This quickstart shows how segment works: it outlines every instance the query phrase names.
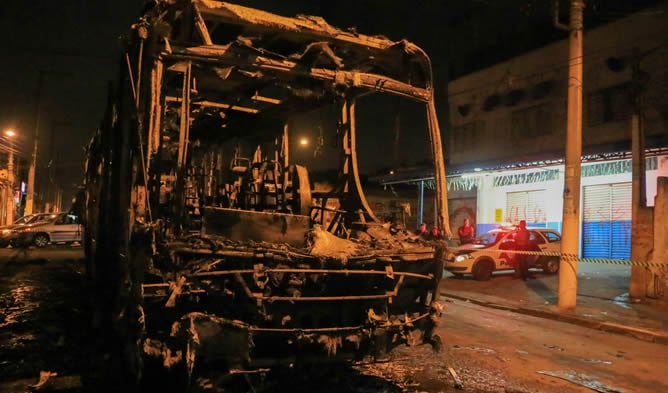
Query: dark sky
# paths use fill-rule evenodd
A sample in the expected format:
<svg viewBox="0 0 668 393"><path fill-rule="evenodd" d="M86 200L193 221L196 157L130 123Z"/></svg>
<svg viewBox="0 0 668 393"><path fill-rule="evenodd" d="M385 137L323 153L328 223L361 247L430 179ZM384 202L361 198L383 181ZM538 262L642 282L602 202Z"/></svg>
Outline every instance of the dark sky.
<svg viewBox="0 0 668 393"><path fill-rule="evenodd" d="M46 164L51 161L51 178L68 190L80 180L84 147L96 127L103 111L107 81L116 77L117 37L127 32L130 24L135 20L144 0L69 0L47 1L3 0L0 5L0 47L4 55L0 65L0 128L14 127L19 133L18 147L27 161L32 148L37 98L36 90L39 70L43 70L44 80L42 88L38 180L48 183ZM457 1L425 0L404 2L384 0L240 0L236 2L291 16L299 13L322 15L330 24L340 27L356 26L360 33L382 34L392 39L407 38L425 48L432 57L437 85L437 96L443 100L447 78L467 73L566 36L551 26L551 0L461 0ZM620 1L592 0L587 2L585 21L587 27L613 20L638 9L659 2L654 0L628 0ZM566 22L568 1L562 0L562 20Z"/></svg>

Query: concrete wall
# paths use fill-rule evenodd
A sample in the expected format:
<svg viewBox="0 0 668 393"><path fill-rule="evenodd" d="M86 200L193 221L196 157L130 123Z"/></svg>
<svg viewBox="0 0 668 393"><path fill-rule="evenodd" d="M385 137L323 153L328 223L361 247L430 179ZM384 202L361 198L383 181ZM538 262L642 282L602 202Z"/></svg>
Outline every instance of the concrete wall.
<svg viewBox="0 0 668 393"><path fill-rule="evenodd" d="M646 176L646 190L647 206L654 206L655 201L655 197L657 194L657 189L658 179L663 176L664 177L668 176L668 156L662 156L657 158L657 169L652 170L648 170Z"/></svg>
<svg viewBox="0 0 668 393"><path fill-rule="evenodd" d="M657 180L657 194L655 198L654 215L654 236L652 257L651 261L658 264L664 264L664 267L652 267L647 286L647 293L649 297L666 300L666 289L668 286L668 220L665 219L668 217L668 177L661 176Z"/></svg>
<svg viewBox="0 0 668 393"><path fill-rule="evenodd" d="M396 188L365 187L365 195L371 208L378 217L388 221L393 214L398 212L397 206L403 203L410 204L410 215L405 217L406 228L411 231L416 229L419 225L418 219L419 213L419 187L415 185L404 185ZM475 189L468 191L448 191L448 209L450 216L450 228L454 236L457 237L457 228L463 224L464 219L469 218L472 225L476 226L477 220L476 210L478 210ZM428 229L433 228L435 221L435 208L434 203L435 191L425 188L424 195L423 222L427 224Z"/></svg>
<svg viewBox="0 0 668 393"><path fill-rule="evenodd" d="M406 228L411 231L416 229L418 225L419 188L415 185L405 185L401 187L388 187L383 189L382 187L365 187L364 191L369 205L379 219L389 220L393 213L398 214L399 212L396 207L403 203L409 203L411 212L410 216L405 216ZM434 191L425 189L424 198L424 216L423 220L431 227L434 221Z"/></svg>

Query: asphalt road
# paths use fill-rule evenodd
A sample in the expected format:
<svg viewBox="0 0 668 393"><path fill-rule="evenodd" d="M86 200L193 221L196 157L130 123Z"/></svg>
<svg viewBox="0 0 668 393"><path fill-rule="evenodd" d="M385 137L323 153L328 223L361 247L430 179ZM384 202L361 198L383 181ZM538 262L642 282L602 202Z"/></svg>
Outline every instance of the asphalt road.
<svg viewBox="0 0 668 393"><path fill-rule="evenodd" d="M0 392L25 391L26 384L35 383L41 371L51 371L67 376L76 375L81 369L83 360L81 356L83 323L82 301L83 275L83 253L80 247L62 247L23 250L0 248Z"/></svg>
<svg viewBox="0 0 668 393"><path fill-rule="evenodd" d="M552 393L589 392L593 391L574 383L550 376L542 375L538 371L569 372L587 376L594 381L605 384L627 393L655 393L668 392L668 375L661 371L668 362L668 352L663 345L644 342L631 338L555 321L481 307L464 302L454 301L445 313L446 325L442 327L448 346L448 351L445 355L459 372L466 385L473 387L487 386L492 392L503 392L508 386L521 387L526 391Z"/></svg>
<svg viewBox="0 0 668 393"><path fill-rule="evenodd" d="M348 392L352 393L389 392L455 392L454 381L447 369L451 366L464 384L464 392L545 393L568 393L593 391L573 382L537 373L541 371L571 372L611 386L627 393L656 393L668 391L668 373L657 372L658 368L668 363L668 353L663 346L559 322L479 307L465 302L448 302L438 332L444 343L443 350L436 355L428 346L400 348L392 353L391 362L278 376L266 387L268 392ZM0 249L0 393L25 392L27 386L37 382L41 372L58 373L47 382L52 392L82 392L80 374L85 365L83 328L85 317L82 308L85 284L81 249L68 247L29 250L28 255L17 255L15 250Z"/></svg>

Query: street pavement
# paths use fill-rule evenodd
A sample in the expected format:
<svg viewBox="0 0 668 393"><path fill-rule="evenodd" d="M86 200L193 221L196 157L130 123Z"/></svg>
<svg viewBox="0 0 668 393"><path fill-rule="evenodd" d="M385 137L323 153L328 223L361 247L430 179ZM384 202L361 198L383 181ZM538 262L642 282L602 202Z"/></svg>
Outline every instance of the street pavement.
<svg viewBox="0 0 668 393"><path fill-rule="evenodd" d="M513 280L507 275L500 275L487 282L448 278L443 280L445 310L437 332L443 340L442 352L436 354L427 346L397 348L387 363L367 364L276 377L265 392L303 392L360 393L457 392L451 370L455 372L467 393L572 393L593 391L581 385L609 386L608 392L643 393L668 392L668 373L658 371L668 360L668 352L665 346L546 317L523 314L512 308L518 305L525 307L550 307L555 302L553 276L525 282ZM86 366L85 347L85 287L82 250L76 247L54 247L46 249L29 249L27 256L10 249L0 249L0 393L24 393L42 377L51 376L42 390L63 393L94 393L82 389L81 376ZM591 300L588 306L599 305L599 301L624 310L626 306L634 310L638 305L615 305L612 301L624 288L624 271L586 271L582 269L584 283L579 288ZM473 298L476 293L480 301L460 300L466 296ZM601 314L605 312L591 308L588 312ZM146 389L166 393L170 389ZM658 324L658 320L644 322Z"/></svg>
<svg viewBox="0 0 668 393"><path fill-rule="evenodd" d="M480 306L466 301L454 300L447 304L442 329L445 346L444 357L460 376L467 392L471 389L490 392L575 393L591 392L660 393L668 392L668 376L665 372L668 356L665 346L569 323ZM570 381L543 373L573 377ZM598 386L599 390L582 387L583 383Z"/></svg>
<svg viewBox="0 0 668 393"><path fill-rule="evenodd" d="M630 266L580 263L578 273L577 308L572 312L559 312L557 307L558 275L547 275L538 270L531 270L535 278L525 281L514 279L512 272L496 272L490 281L477 281L467 277L456 278L448 273L441 283L441 294L450 298L468 301L479 305L558 320L598 329L632 336L647 341L668 344L668 302L649 299L641 304L630 301L628 294Z"/></svg>
<svg viewBox="0 0 668 393"><path fill-rule="evenodd" d="M55 372L62 376L63 386L80 385L80 380L69 376L79 375L83 365L82 349L84 316L82 311L84 278L81 247L60 247L23 250L0 248L0 392L25 391L27 385L36 383L41 370Z"/></svg>

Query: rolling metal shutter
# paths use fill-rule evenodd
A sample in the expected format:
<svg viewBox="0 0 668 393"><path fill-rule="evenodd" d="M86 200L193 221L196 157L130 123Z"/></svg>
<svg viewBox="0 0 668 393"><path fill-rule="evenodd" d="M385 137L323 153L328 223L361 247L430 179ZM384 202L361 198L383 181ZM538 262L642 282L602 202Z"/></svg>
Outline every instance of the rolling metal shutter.
<svg viewBox="0 0 668 393"><path fill-rule="evenodd" d="M630 259L631 183L618 183L614 184L597 185L584 187L584 194L583 203L584 207L583 218L582 242L583 256L587 258L603 258Z"/></svg>
<svg viewBox="0 0 668 393"><path fill-rule="evenodd" d="M527 199L526 192L510 192L512 193L507 193L505 221L515 224L524 219L526 203Z"/></svg>
<svg viewBox="0 0 668 393"><path fill-rule="evenodd" d="M527 192L527 210L526 219L527 223L542 223L546 222L544 201L545 201L545 190L539 190L537 191L533 191Z"/></svg>
<svg viewBox="0 0 668 393"><path fill-rule="evenodd" d="M611 198L612 202L611 213L612 249L611 257L614 259L630 259L631 245L631 229L632 207L632 188L631 183L612 184L612 193Z"/></svg>
<svg viewBox="0 0 668 393"><path fill-rule="evenodd" d="M526 220L527 224L545 223L545 209L544 205L545 197L545 190L535 190L533 191L512 192L507 193L506 208L506 221L516 224L521 220Z"/></svg>
<svg viewBox="0 0 668 393"><path fill-rule="evenodd" d="M611 235L610 222L611 188L609 184L584 187L582 244L583 257L588 258L609 258L611 254Z"/></svg>

